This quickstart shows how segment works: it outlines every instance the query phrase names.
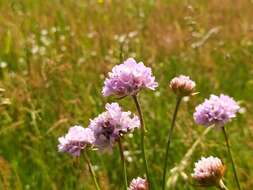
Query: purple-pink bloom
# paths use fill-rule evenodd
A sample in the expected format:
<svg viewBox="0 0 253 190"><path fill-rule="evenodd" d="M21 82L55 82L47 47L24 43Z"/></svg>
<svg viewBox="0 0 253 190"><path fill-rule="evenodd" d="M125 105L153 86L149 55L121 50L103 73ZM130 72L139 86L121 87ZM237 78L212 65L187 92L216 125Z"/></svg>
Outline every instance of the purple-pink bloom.
<svg viewBox="0 0 253 190"><path fill-rule="evenodd" d="M111 151L113 146L122 135L132 132L135 128L139 128L140 127L140 123L139 118L135 115L131 117L131 112L123 112L121 108L118 104L119 103L113 103L109 104L106 104L105 109L106 107L106 111L102 113L92 120L90 121L89 128L93 131L95 136L95 140L94 145L98 148L103 152L107 151Z"/></svg>
<svg viewBox="0 0 253 190"><path fill-rule="evenodd" d="M236 113L237 113L240 107L239 106L234 100L234 99L226 95L221 94L220 96L212 95L211 95L209 99L206 99L203 103L199 105L195 108L194 119L197 124L208 126L213 125L219 126L223 126L233 118L236 117Z"/></svg>
<svg viewBox="0 0 253 190"><path fill-rule="evenodd" d="M221 179L224 175L225 169L225 167L220 159L216 157L211 156L206 158L204 157L202 157L199 161L195 163L194 173L192 175L193 179L195 179L200 185L205 186L213 186L218 184Z"/></svg>
<svg viewBox="0 0 253 190"><path fill-rule="evenodd" d="M146 88L153 90L159 85L156 81L155 83L155 78L152 74L151 68L145 66L142 62L138 63L132 58L128 58L123 64L117 65L113 67L112 72L109 72L108 77L105 81L104 84L103 90L102 92L104 96L107 96L114 95L122 97L130 95L136 95L141 89Z"/></svg>
<svg viewBox="0 0 253 190"><path fill-rule="evenodd" d="M72 155L75 156L80 156L80 154L81 150L85 149L87 146L92 145L95 140L94 134L92 130L88 128L84 128L81 126L74 126L72 127L71 127L66 135L59 138L58 139L59 143L58 148L59 152L67 152Z"/></svg>
<svg viewBox="0 0 253 190"><path fill-rule="evenodd" d="M129 189L130 190L148 190L148 184L147 180L139 177L138 177L134 179L133 179L130 184Z"/></svg>

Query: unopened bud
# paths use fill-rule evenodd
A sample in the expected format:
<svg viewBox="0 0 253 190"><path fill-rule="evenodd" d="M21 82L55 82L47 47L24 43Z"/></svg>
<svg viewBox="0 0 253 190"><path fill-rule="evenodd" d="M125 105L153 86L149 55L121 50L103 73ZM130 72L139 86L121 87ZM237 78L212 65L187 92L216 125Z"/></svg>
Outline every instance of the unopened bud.
<svg viewBox="0 0 253 190"><path fill-rule="evenodd" d="M206 187L213 186L217 186L220 182L223 176L224 176L225 168L225 167L220 159L216 157L211 156L207 158L202 157L199 161L195 163L194 173L192 175L193 179L200 185Z"/></svg>
<svg viewBox="0 0 253 190"><path fill-rule="evenodd" d="M195 82L190 79L190 77L182 75L179 76L174 78L173 78L170 83L170 87L176 95L182 97L192 95L195 89L196 84L195 83Z"/></svg>
<svg viewBox="0 0 253 190"><path fill-rule="evenodd" d="M148 190L148 184L147 180L139 177L138 177L134 179L133 179L130 184L129 189L130 190Z"/></svg>

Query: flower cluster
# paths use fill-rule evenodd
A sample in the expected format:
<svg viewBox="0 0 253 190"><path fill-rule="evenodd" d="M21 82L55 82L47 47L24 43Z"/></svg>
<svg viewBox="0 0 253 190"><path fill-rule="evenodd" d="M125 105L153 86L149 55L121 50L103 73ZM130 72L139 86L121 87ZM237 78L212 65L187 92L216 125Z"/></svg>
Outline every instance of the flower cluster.
<svg viewBox="0 0 253 190"><path fill-rule="evenodd" d="M181 97L186 96L187 96L191 95L194 91L196 85L195 82L190 79L190 77L182 75L179 76L174 78L173 78L170 83L170 87L176 95Z"/></svg>
<svg viewBox="0 0 253 190"><path fill-rule="evenodd" d="M106 104L106 111L102 113L97 117L91 120L88 128L84 128L80 126L75 126L70 128L67 134L63 137L59 137L59 143L58 148L60 152L67 152L75 156L79 156L82 149L89 145L92 145L98 148L102 151L110 151L117 140L122 136L127 133L132 132L136 128L140 128L140 122L138 117L136 116L131 117L131 112L123 112L120 106L116 103L112 103L110 104Z"/></svg>
<svg viewBox="0 0 253 190"><path fill-rule="evenodd" d="M61 152L67 152L74 156L80 156L80 154L81 150L82 150L88 146L93 144L95 140L95 138L92 130L88 128L84 128L81 126L74 126L72 127L71 127L66 135L58 139L59 141L58 150Z"/></svg>
<svg viewBox="0 0 253 190"><path fill-rule="evenodd" d="M212 186L217 185L222 178L224 174L225 170L225 167L220 159L216 157L211 156L207 158L203 157L197 162L195 164L194 172L192 175L193 179L194 179L202 186Z"/></svg>
<svg viewBox="0 0 253 190"><path fill-rule="evenodd" d="M131 57L121 64L114 67L104 82L103 93L104 96L116 95L118 97L133 96L135 101L140 118L134 115L129 111L126 112L122 110L118 103L105 104L106 110L90 121L88 128L84 128L80 126L71 127L66 135L59 138L58 150L61 152L66 152L74 156L80 156L81 151L90 146L98 148L102 152L110 151L118 141L123 165L125 190L148 190L152 184L149 175L144 147L144 130L142 130L142 139L141 144L143 160L145 165L147 180L139 177L132 180L129 186L128 185L125 164L124 152L120 140L125 134L133 132L135 128L144 127L143 119L141 110L136 96L140 90L147 88L153 90L158 86L150 68L146 67L142 62L138 63ZM223 126L233 118L235 117L240 107L231 97L221 94L220 96L212 95L201 104L197 106L194 115L194 119L197 124L208 126L212 125ZM192 175L193 179L197 181L203 187L216 186L221 188L225 187L222 181L225 171L225 167L220 159L216 157L211 156L207 158L203 157L195 164L194 172ZM171 134L175 123L178 107L181 100L184 96L189 96L194 94L196 84L187 76L181 75L172 79L169 86L178 97L178 103L175 109L171 129ZM168 155L166 153L163 177L163 189L165 189L167 162ZM94 176L94 171L90 171L97 189L99 190L98 184ZM223 127L228 149L230 151L225 129ZM171 136L170 134L166 150L168 154L168 150ZM90 169L92 169L88 158L87 160ZM238 188L239 183L237 179ZM230 155L232 161L231 152Z"/></svg>
<svg viewBox="0 0 253 190"><path fill-rule="evenodd" d="M104 96L116 95L117 96L122 97L130 95L136 95L141 89L146 88L153 90L159 85L156 81L155 83L155 78L152 74L152 73L151 69L145 66L142 62L138 63L132 58L129 58L123 63L119 65L116 65L109 74L109 77L105 80L103 90L102 92Z"/></svg>
<svg viewBox="0 0 253 190"><path fill-rule="evenodd" d="M212 125L221 126L222 126L236 116L236 114L240 107L239 106L232 98L226 95L221 94L220 96L212 95L201 104L196 107L196 110L194 114L194 119L197 124L208 126Z"/></svg>
<svg viewBox="0 0 253 190"><path fill-rule="evenodd" d="M106 104L106 111L102 113L97 117L90 121L90 122L89 128L94 132L95 139L94 145L103 151L111 150L116 141L123 135L132 131L140 126L140 122L138 117L134 115L135 116L131 117L131 112L123 112L120 106L116 103L112 103L110 104Z"/></svg>
<svg viewBox="0 0 253 190"><path fill-rule="evenodd" d="M133 179L130 184L129 189L130 190L148 190L148 184L147 180L139 177L138 177L134 179Z"/></svg>

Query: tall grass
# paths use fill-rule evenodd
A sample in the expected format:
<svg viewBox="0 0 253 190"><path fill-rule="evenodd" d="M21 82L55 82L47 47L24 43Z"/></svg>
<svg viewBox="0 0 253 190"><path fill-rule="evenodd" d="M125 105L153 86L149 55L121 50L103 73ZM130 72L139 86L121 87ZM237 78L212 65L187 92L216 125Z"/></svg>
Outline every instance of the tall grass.
<svg viewBox="0 0 253 190"><path fill-rule="evenodd" d="M77 124L88 125L89 120L103 110L105 102L113 100L102 98L101 91L105 74L119 61L122 48L124 58L132 56L153 68L159 87L155 93L150 92L142 93L140 97L143 106L144 118L148 132L146 138L146 153L150 164L154 185L161 183L162 167L164 147L175 101L174 95L167 88L169 80L177 74L190 75L197 84L197 90L201 93L189 101L185 99L182 103L176 124L174 140L169 155L168 170L178 164L195 141L205 129L195 125L192 118L193 108L211 93L226 93L241 101L242 109L238 119L227 126L241 182L242 188L250 190L253 184L253 167L251 163L253 155L252 111L253 91L253 70L252 11L253 5L250 1L244 0L234 2L227 0L221 2L217 0L207 1L174 1L158 0L122 1L68 0L18 1L1 0L0 5L0 79L0 88L6 89L0 96L0 189L94 189L86 164L81 162L79 166L70 156L57 153L57 137L65 133L70 125ZM119 189L123 179L118 175L122 170L117 154L99 156L93 151L90 156L103 189ZM212 131L207 134L208 138L201 142L192 155L192 160L196 160L203 154L214 154L229 161L223 139L218 133ZM135 137L129 136L127 141L123 141L127 157L129 179L144 174L140 156L141 152L138 146L140 135ZM176 184L175 189L197 189L181 177ZM130 97L119 102L135 111L135 106ZM227 184L234 186L233 174L230 167L226 173ZM193 164L184 169L186 174L190 174ZM1 103L8 98L11 104Z"/></svg>

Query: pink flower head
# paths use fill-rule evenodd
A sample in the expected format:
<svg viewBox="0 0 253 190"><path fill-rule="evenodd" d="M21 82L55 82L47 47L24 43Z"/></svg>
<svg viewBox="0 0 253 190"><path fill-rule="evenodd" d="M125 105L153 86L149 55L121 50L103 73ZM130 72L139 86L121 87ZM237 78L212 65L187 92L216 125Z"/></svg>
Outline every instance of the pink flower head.
<svg viewBox="0 0 253 190"><path fill-rule="evenodd" d="M133 179L130 184L129 189L130 190L148 190L148 184L147 180L139 177L138 177L134 179Z"/></svg>
<svg viewBox="0 0 253 190"><path fill-rule="evenodd" d="M130 95L136 95L141 89L146 88L153 90L159 85L156 81L155 83L155 78L152 74L151 68L145 66L142 62L138 63L132 58L129 58L121 64L114 67L113 66L112 72L109 73L109 77L105 79L103 90L102 92L104 96L107 96L114 95L122 97Z"/></svg>
<svg viewBox="0 0 253 190"><path fill-rule="evenodd" d="M110 151L117 140L124 134L132 132L135 128L139 128L140 124L139 118L136 116L131 117L131 112L123 112L121 108L118 104L119 103L112 103L110 104L106 104L105 109L106 107L106 111L102 113L98 116L92 120L90 121L89 128L93 131L95 136L96 141L95 139L94 145L100 149L102 151Z"/></svg>
<svg viewBox="0 0 253 190"><path fill-rule="evenodd" d="M95 140L94 136L93 131L88 128L84 128L81 126L74 126L72 127L71 127L66 135L59 138L58 139L59 142L58 149L61 152L68 152L68 153L73 155L74 156L80 156L80 152L89 145L93 144L93 143Z"/></svg>
<svg viewBox="0 0 253 190"><path fill-rule="evenodd" d="M224 175L225 169L225 167L220 159L216 157L211 156L207 158L203 157L197 162L195 164L194 172L192 175L193 179L197 181L200 185L205 186L210 186L217 185Z"/></svg>
<svg viewBox="0 0 253 190"><path fill-rule="evenodd" d="M236 117L236 113L237 113L240 107L239 106L234 100L234 99L226 95L221 94L220 96L212 95L211 95L209 99L206 99L203 103L199 105L195 108L194 119L197 124L208 126L212 125L221 126L225 125L228 122L233 118Z"/></svg>
<svg viewBox="0 0 253 190"><path fill-rule="evenodd" d="M182 96L180 97L187 96L191 95L194 91L196 85L194 81L191 80L189 76L180 75L180 76L173 78L170 83L170 87L174 92L177 96Z"/></svg>

